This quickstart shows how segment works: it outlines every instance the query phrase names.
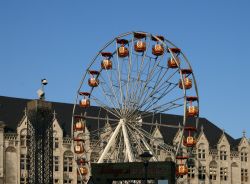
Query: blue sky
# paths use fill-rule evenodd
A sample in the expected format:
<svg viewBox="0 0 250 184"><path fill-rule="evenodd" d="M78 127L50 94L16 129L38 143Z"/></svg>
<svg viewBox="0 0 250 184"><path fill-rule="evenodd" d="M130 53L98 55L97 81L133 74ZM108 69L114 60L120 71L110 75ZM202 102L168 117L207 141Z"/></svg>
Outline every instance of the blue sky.
<svg viewBox="0 0 250 184"><path fill-rule="evenodd" d="M104 1L56 0L52 1L46 0L41 1L25 0L21 1L13 0L0 0L0 80L1 84L0 95L24 98L36 98L36 92L40 85L40 79L46 77L50 83L46 86L47 100L73 103L76 91L83 73L90 61L101 47L109 40L122 33L130 31L144 31L163 35L180 47L190 60L198 83L200 98L200 107L201 116L210 120L236 138L241 137L244 128L250 136L250 122L249 118L250 90L249 74L250 66L249 56L250 52L250 22L250 1L243 1L222 0L200 1L196 0L184 1L134 1L130 0L122 1Z"/></svg>

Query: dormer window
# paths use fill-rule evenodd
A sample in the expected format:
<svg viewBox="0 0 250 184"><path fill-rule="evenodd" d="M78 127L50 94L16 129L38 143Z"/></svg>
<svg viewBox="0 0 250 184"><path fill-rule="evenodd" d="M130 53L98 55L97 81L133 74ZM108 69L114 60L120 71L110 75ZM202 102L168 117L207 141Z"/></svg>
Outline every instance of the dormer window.
<svg viewBox="0 0 250 184"><path fill-rule="evenodd" d="M206 158L205 155L205 145L204 144L200 144L198 147L198 152L197 156L198 154L198 159L205 159Z"/></svg>

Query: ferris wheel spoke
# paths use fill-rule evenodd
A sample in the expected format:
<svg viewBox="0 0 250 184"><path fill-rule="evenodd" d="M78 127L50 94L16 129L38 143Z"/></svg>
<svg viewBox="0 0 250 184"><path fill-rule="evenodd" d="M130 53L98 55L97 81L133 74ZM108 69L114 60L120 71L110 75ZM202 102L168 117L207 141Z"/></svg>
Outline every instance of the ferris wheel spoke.
<svg viewBox="0 0 250 184"><path fill-rule="evenodd" d="M158 127L162 127L173 128L178 129L181 127L178 125L171 125L164 123L165 124L161 123L161 124L156 123L142 122L141 123L142 125L146 125Z"/></svg>
<svg viewBox="0 0 250 184"><path fill-rule="evenodd" d="M134 133L134 131L130 128L132 127L128 126L127 127L129 134L131 137L135 142L138 148L138 150L133 151L136 153L144 152L146 150L144 149L143 149L139 140L138 139L138 135Z"/></svg>
<svg viewBox="0 0 250 184"><path fill-rule="evenodd" d="M152 109L157 113L162 113L173 109L178 108L184 105L182 104L172 104L167 107L163 108L159 109L161 108L157 109ZM143 113L141 116L144 118L152 116L149 114L151 113Z"/></svg>
<svg viewBox="0 0 250 184"><path fill-rule="evenodd" d="M124 102L125 101L124 107L125 105L124 109L125 113L126 114L128 106L127 108L128 104L129 106L128 99L129 101L128 96L129 90L131 90L130 85L131 73L132 73L131 69L132 71L132 55L133 49L132 51L133 45L133 37L131 43L132 41L132 43L130 47L130 51L128 51L132 54L129 54L129 57L127 71L128 71L127 73L127 77L126 90L126 94Z"/></svg>
<svg viewBox="0 0 250 184"><path fill-rule="evenodd" d="M115 112L119 115L121 115L119 111L118 113L118 110L116 109L119 109L115 107L117 107L114 103L115 99L110 98L113 97L113 94L109 95L111 94L107 94L107 92L105 90L103 84L105 83L100 82L100 85L102 90L101 90L103 95L105 98L107 102L107 104L111 104L116 108L112 108L114 109L114 113Z"/></svg>
<svg viewBox="0 0 250 184"><path fill-rule="evenodd" d="M141 140L146 149L146 150L150 151L153 156L152 159L155 161L157 161L157 157L154 151L150 145L149 145L147 140L144 138L149 138L143 134L144 133L139 130L141 129L138 129L134 126L129 126L131 127L135 130L140 137ZM150 138L149 139L150 141Z"/></svg>
<svg viewBox="0 0 250 184"><path fill-rule="evenodd" d="M117 71L118 79L120 94L120 100L122 104L124 105L124 97L123 93L122 84L121 84L122 82L121 77L122 73L121 69L122 70L120 66L120 60L118 55L118 53L116 58L117 60ZM123 109L124 107L122 106L121 110L121 114L123 114ZM118 46L116 42L116 51L118 48Z"/></svg>
<svg viewBox="0 0 250 184"><path fill-rule="evenodd" d="M150 101L148 102L150 103L145 102L145 105L148 105L144 108L143 106L140 108L144 110L142 111L146 111L148 110L154 105L158 103L159 104L158 102L164 97L172 91L176 86L176 85L169 89L170 85L169 85L162 94L161 93L159 97L152 97L150 98L155 98ZM166 104L174 102L184 98L184 96L180 96L182 97L179 97L175 99L165 103L163 104Z"/></svg>
<svg viewBox="0 0 250 184"><path fill-rule="evenodd" d="M145 97L147 99L146 97L151 96L147 94L152 93L149 89L150 89L149 85L150 81L154 75L152 74L151 74L152 76L147 77L146 81L144 82L144 86L137 91L136 90L136 95L134 95L136 99L135 101L137 101L136 106L137 104L136 108L132 109L132 111L131 111L129 116L134 113L136 109L140 109L142 107L140 107L141 105L139 104L143 104L142 105L144 104L139 102L142 101L143 98L145 101ZM158 75L157 79L159 79L159 77L161 74L161 72L156 72ZM158 64L157 63L156 61L155 64L154 70L156 69ZM164 76L167 72L167 71L163 74L162 79ZM152 91L154 91L154 87L151 87ZM153 72L152 69L151 72ZM139 94L138 92L139 90Z"/></svg>
<svg viewBox="0 0 250 184"><path fill-rule="evenodd" d="M157 141L158 139L154 137L149 133L143 129L142 128L138 128L138 129L142 134L142 135L146 137L150 140L153 141ZM173 150L174 148L173 147L168 145L164 143L161 144L162 146L163 144L166 149L166 150L170 151L168 150Z"/></svg>
<svg viewBox="0 0 250 184"><path fill-rule="evenodd" d="M146 48L145 52L144 52L140 62L140 65L139 72L137 72L137 83L135 83L135 88L134 86L132 94L136 96L138 88L137 86L139 86L139 81L141 81L142 70L143 71L144 71L143 68L145 62L146 54L148 50L148 49L150 46L150 42L148 42ZM137 63L138 61L138 55L137 57ZM149 61L148 64L150 63Z"/></svg>
<svg viewBox="0 0 250 184"><path fill-rule="evenodd" d="M139 94L138 96L138 92L137 94L136 92L137 95L135 96L140 97L140 96L139 95L140 95L144 93L146 87L150 82L152 78L154 75L154 73L157 68L158 67L161 60L158 60L158 63L157 60L158 59L156 59L152 67L150 67L150 66L149 64L148 70L147 74L148 72L148 74L145 80L144 87L139 90ZM151 60L151 58L148 62L148 63L152 63ZM151 70L149 69L151 68Z"/></svg>
<svg viewBox="0 0 250 184"><path fill-rule="evenodd" d="M117 108L118 106L120 110L121 108L121 103L120 103L115 91L113 86L112 79L111 74L112 76L112 72L109 73L106 69L106 74L108 77L107 76L109 84L110 85L106 84L108 85L106 86L110 86L110 90L112 94L115 98L115 99L117 106ZM104 81L105 81L104 77L103 80Z"/></svg>
<svg viewBox="0 0 250 184"><path fill-rule="evenodd" d="M142 105L146 103L147 103L147 102L151 97L152 96L156 94L157 93L157 89L158 89L164 86L165 83L167 85L172 83L168 81L177 73L177 70L172 74L162 83L161 83L168 70L167 70L161 78L155 85L153 89L149 95L143 99L143 101L139 104L143 104Z"/></svg>
<svg viewBox="0 0 250 184"><path fill-rule="evenodd" d="M104 109L112 114L118 118L119 118L119 117L113 109L107 106L108 105L102 102L97 98L92 95L92 96L91 100L92 98L96 103L96 104L100 106Z"/></svg>

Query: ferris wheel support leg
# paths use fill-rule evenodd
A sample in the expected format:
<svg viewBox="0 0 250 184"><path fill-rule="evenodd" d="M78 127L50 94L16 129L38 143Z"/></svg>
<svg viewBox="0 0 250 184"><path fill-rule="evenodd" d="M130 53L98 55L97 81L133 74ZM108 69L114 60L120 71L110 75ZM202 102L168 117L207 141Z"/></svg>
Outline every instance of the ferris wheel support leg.
<svg viewBox="0 0 250 184"><path fill-rule="evenodd" d="M131 162L135 161L133 152L132 151L131 146L129 141L127 129L125 125L125 122L122 122L122 128L124 140L126 146L126 150L128 157L129 162Z"/></svg>
<svg viewBox="0 0 250 184"><path fill-rule="evenodd" d="M155 158L155 153L153 151L150 146L144 138L145 137L140 134L142 133L139 133L141 139L145 147L146 147L147 151L150 151L153 155L152 159L154 160L152 161L158 161L156 157Z"/></svg>
<svg viewBox="0 0 250 184"><path fill-rule="evenodd" d="M103 163L103 160L104 158L107 154L111 147L114 143L117 136L122 125L122 124L121 120L118 124L118 125L114 131L103 152L101 155L101 156L98 161L98 163Z"/></svg>

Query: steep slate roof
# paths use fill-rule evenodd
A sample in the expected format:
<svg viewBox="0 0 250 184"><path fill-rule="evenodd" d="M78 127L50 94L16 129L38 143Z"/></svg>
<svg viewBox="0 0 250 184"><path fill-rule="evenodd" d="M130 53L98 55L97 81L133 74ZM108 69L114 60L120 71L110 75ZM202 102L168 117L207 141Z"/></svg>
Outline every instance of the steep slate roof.
<svg viewBox="0 0 250 184"><path fill-rule="evenodd" d="M15 132L18 124L21 120L24 115L24 111L27 105L27 103L31 99L23 99L10 97L0 96L0 121L4 121L6 124L5 132ZM71 129L71 123L73 104L64 103L52 102L52 106L56 113L56 117L62 128L64 132L64 136L70 135ZM200 118L199 123L198 134L203 126L204 132L208 140L211 148L216 146L223 132L222 130L205 118ZM157 121L159 123L171 125L177 125L182 122L183 117L178 115L163 114L159 115L160 114L152 116L143 119L144 122L153 122ZM165 127L161 127L160 130L164 138L164 142L171 144L174 137L176 135L177 129L169 128ZM87 116L99 117L106 118L107 114L104 110L98 107L93 106L87 109ZM87 126L89 130L95 130L98 126L103 127L105 123L104 119L99 121L91 119L87 119ZM239 144L239 139L236 140L226 133L225 134L230 144L235 147ZM195 118L187 118L187 125L195 125ZM143 125L143 128L150 132L154 131L152 127L147 125ZM81 108L77 107L77 114L85 113ZM108 117L112 119L113 117L115 120L115 117L109 114ZM111 126L114 122L110 121ZM161 116L161 121L159 120Z"/></svg>

